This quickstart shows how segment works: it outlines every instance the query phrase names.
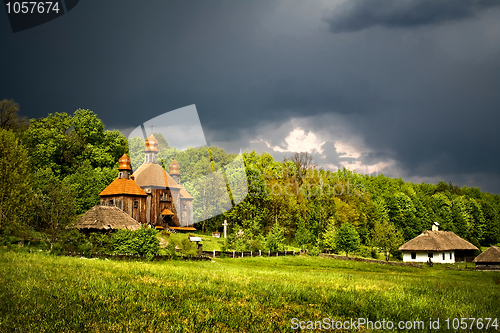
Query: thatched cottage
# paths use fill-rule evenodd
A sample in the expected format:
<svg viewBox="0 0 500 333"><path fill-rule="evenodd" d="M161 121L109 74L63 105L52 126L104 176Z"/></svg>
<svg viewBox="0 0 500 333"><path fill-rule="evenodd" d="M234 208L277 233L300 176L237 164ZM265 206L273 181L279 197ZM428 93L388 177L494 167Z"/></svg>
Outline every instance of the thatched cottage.
<svg viewBox="0 0 500 333"><path fill-rule="evenodd" d="M193 198L181 184L179 163L175 160L169 165L169 174L157 162L158 142L152 134L146 141L145 156L144 163L132 174L130 158L125 154L119 159L119 170L118 177L100 193L102 206L116 206L141 224L146 224L158 228L166 228L196 230L191 227L193 223L193 208L192 204Z"/></svg>
<svg viewBox="0 0 500 333"><path fill-rule="evenodd" d="M428 230L404 244L399 249L403 254L403 262L428 262L429 260L435 263L473 262L474 256L474 252L478 250L476 246L461 238L454 233L449 231L439 231L436 221L429 232Z"/></svg>
<svg viewBox="0 0 500 333"><path fill-rule="evenodd" d="M476 264L476 270L500 270L500 247L492 246L476 257L473 262Z"/></svg>
<svg viewBox="0 0 500 333"><path fill-rule="evenodd" d="M74 227L86 232L109 231L119 229L138 230L142 225L122 210L114 206L98 206L100 205L94 207L81 216Z"/></svg>

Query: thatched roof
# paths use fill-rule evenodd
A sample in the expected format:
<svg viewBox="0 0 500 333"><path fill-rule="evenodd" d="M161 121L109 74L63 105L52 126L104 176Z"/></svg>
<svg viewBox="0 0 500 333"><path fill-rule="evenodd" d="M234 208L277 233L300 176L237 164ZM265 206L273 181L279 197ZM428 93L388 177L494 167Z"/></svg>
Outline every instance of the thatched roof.
<svg viewBox="0 0 500 333"><path fill-rule="evenodd" d="M500 248L499 248L495 246L492 246L476 257L473 261L473 262L478 263L500 263Z"/></svg>
<svg viewBox="0 0 500 333"><path fill-rule="evenodd" d="M454 233L449 231L426 231L404 244L398 249L401 251L438 251L461 250L479 250L476 246L461 238Z"/></svg>
<svg viewBox="0 0 500 333"><path fill-rule="evenodd" d="M96 205L79 218L78 222L74 226L75 228L82 229L114 230L120 229L138 230L142 225L126 213L120 209L114 206L106 206Z"/></svg>

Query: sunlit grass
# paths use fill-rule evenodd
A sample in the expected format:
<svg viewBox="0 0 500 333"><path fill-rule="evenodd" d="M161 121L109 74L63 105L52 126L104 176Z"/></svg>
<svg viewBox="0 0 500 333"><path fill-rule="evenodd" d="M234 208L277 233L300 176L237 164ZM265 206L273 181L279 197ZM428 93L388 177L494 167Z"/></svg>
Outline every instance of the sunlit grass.
<svg viewBox="0 0 500 333"><path fill-rule="evenodd" d="M473 317L500 317L499 302L500 286L493 282L500 274L496 272L451 271L441 267L424 268L398 267L313 257L298 257L218 259L214 262L169 261L165 262L127 262L108 260L94 260L66 257L55 257L40 253L35 254L0 251L0 332L78 332L82 331L97 332L214 332L280 332L291 331L290 319L321 320L325 317L335 318L366 317L372 320L390 319L396 321L436 318Z"/></svg>

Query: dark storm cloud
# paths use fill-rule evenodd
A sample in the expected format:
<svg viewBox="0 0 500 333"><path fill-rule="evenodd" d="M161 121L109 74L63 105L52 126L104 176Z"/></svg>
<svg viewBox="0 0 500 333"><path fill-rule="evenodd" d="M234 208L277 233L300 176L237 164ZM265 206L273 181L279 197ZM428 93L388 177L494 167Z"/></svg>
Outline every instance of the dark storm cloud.
<svg viewBox="0 0 500 333"><path fill-rule="evenodd" d="M0 99L12 98L21 104L21 113L29 117L44 117L50 112L73 112L78 108L87 108L96 112L108 128L133 128L160 114L195 103L208 142L228 142L237 147L271 152L279 161L294 151L280 152L266 146L286 148L285 139L295 127L316 134L319 142L325 142L322 153L313 153L317 164L361 163L369 165L394 163L383 172L394 175L435 181L437 177L457 181L459 185L478 184L500 192L500 184L487 179L500 179L500 132L497 127L500 122L500 37L500 11L496 8L481 10L497 2L425 1L349 2L343 5L318 2L250 1L190 2L158 1L139 6L132 1L94 3L82 2L65 16L36 28L13 34L6 20L0 20L0 43L4 50L0 67ZM361 148L361 156L356 159L341 157L335 146L337 140ZM332 34L329 30L353 31L377 25L387 27L426 25L428 29L370 29L354 34ZM324 12L336 14L327 22L320 20ZM454 19L455 24L436 24ZM1 6L0 17L5 14Z"/></svg>
<svg viewBox="0 0 500 333"><path fill-rule="evenodd" d="M438 24L447 21L465 19L473 17L480 11L488 7L500 5L500 2L495 0L479 0L474 1L466 0L462 1L446 0L355 0L353 1L348 1L334 11L333 16L325 20L329 25L331 31L335 33L344 32L356 32L376 26L381 26L387 28L396 28L400 27L409 28L433 24Z"/></svg>

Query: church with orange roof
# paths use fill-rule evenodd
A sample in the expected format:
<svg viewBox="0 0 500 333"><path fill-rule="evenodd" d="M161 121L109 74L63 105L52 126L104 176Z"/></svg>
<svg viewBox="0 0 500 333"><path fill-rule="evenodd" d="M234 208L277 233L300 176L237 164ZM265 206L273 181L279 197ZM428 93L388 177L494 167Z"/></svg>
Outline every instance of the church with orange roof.
<svg viewBox="0 0 500 333"><path fill-rule="evenodd" d="M101 205L118 207L140 223L147 224L160 229L164 228L193 230L193 198L181 184L180 164L174 159L170 164L168 174L157 162L158 142L152 134L146 139L145 158L144 163L132 174L130 158L125 154L119 159L119 170L118 177L99 194L101 198Z"/></svg>

